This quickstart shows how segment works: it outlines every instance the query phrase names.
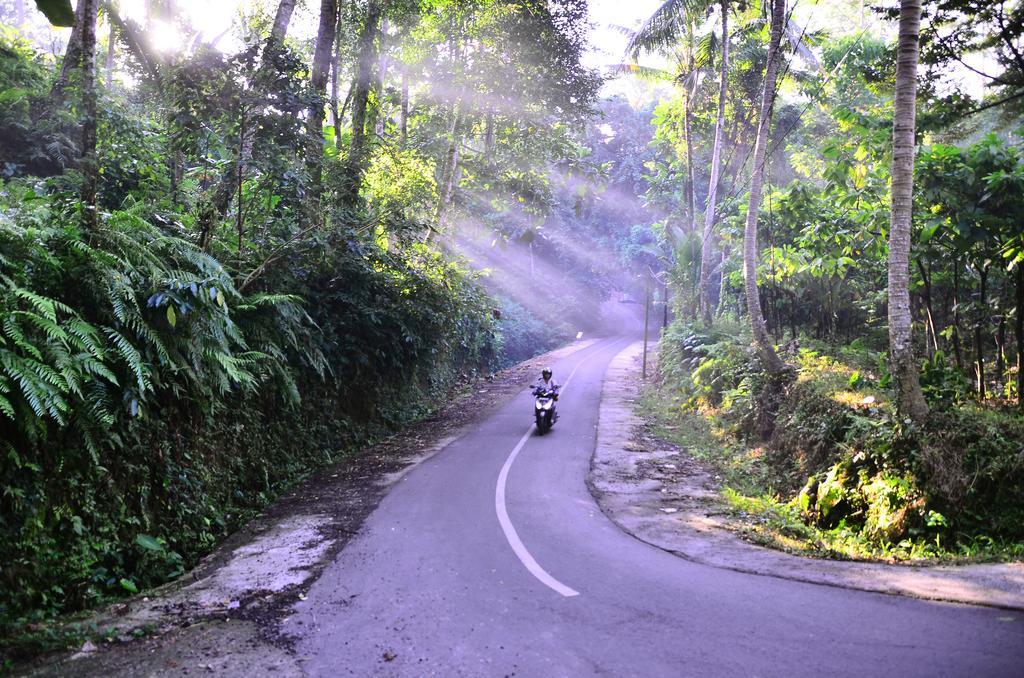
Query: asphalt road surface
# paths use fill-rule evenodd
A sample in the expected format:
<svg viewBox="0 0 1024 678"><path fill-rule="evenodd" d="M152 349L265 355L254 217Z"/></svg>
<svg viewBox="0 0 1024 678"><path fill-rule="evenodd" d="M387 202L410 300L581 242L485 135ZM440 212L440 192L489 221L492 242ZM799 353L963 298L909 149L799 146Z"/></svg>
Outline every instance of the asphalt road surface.
<svg viewBox="0 0 1024 678"><path fill-rule="evenodd" d="M888 596L738 573L691 563L633 539L604 518L584 484L594 447L602 379L608 363L631 340L605 339L554 364L555 379L567 385L558 407L562 418L543 438L532 433L532 398L527 390L398 483L345 550L316 583L284 629L298 638L297 649L307 674L318 676L858 676L1024 676L1024 620L1019 613Z"/></svg>

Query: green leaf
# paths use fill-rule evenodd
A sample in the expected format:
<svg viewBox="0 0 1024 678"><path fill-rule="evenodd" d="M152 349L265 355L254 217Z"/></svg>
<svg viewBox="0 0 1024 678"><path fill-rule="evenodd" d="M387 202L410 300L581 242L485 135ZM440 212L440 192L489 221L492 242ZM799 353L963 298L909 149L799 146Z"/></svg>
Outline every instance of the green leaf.
<svg viewBox="0 0 1024 678"><path fill-rule="evenodd" d="M166 313L167 320L171 327L176 327L176 315L174 309L172 305L168 305Z"/></svg>
<svg viewBox="0 0 1024 678"><path fill-rule="evenodd" d="M925 226L921 233L919 240L921 244L925 244L929 242L942 225L942 221L938 220L934 220Z"/></svg>
<svg viewBox="0 0 1024 678"><path fill-rule="evenodd" d="M52 25L60 27L73 27L75 19L74 11L72 7L71 0L36 0L36 6L46 17Z"/></svg>
<svg viewBox="0 0 1024 678"><path fill-rule="evenodd" d="M134 594L138 593L138 589L136 584L132 581L125 578L121 578L119 582L122 588L131 593Z"/></svg>
<svg viewBox="0 0 1024 678"><path fill-rule="evenodd" d="M149 535L143 534L138 534L135 539L135 544L149 551L161 551L164 547L157 539Z"/></svg>

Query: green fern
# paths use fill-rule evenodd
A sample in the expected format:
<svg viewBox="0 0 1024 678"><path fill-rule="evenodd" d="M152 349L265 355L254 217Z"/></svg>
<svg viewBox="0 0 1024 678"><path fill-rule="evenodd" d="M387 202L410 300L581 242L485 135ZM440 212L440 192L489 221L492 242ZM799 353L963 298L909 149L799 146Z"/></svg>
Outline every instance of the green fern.
<svg viewBox="0 0 1024 678"><path fill-rule="evenodd" d="M239 295L228 272L216 259L185 240L160 230L147 221L148 206L135 203L104 217L88 240L62 224L60 213L50 201L46 209L21 211L15 224L0 218L0 417L13 423L21 438L14 449L39 449L51 432L73 429L93 470L103 468L105 456L122 444L127 419L149 417L162 399L188 399L215 413L233 393L252 393L269 383L286 405L298 405L300 396L294 364L326 376L331 370L320 348L319 330L304 310L299 296L284 294Z"/></svg>

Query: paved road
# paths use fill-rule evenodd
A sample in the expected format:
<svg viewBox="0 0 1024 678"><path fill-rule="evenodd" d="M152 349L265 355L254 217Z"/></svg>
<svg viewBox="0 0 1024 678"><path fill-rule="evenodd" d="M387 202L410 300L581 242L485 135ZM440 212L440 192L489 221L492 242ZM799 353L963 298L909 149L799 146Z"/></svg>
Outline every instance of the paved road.
<svg viewBox="0 0 1024 678"><path fill-rule="evenodd" d="M508 461L530 425L531 397L526 391L398 483L333 565L328 568L284 628L299 638L297 648L308 675L478 676L1024 676L1024 620L1019 613L887 596L737 573L691 563L627 537L601 514L585 485L596 429L601 381L608 361L630 341L608 338L555 364L557 378L572 376L560 405L561 419L548 436L529 435L510 465ZM499 486L503 468L507 473L503 503ZM503 507L510 523L500 522Z"/></svg>

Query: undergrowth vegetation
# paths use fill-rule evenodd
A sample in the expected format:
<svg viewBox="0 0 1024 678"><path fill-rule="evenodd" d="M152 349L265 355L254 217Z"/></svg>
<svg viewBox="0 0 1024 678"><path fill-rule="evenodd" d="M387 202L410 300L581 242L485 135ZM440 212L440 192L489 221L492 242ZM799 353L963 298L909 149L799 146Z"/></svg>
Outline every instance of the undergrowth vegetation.
<svg viewBox="0 0 1024 678"><path fill-rule="evenodd" d="M519 304L509 299L501 299L500 316L498 323L498 330L500 345L500 367L506 367L523 361L538 354L552 350L571 338L571 334L563 327L544 321L530 313Z"/></svg>
<svg viewBox="0 0 1024 678"><path fill-rule="evenodd" d="M239 293L223 266L182 237L172 215L154 214L141 205L109 213L88 237L77 228L74 201L59 194L42 195L27 185L11 182L0 195L4 217L0 223L0 455L0 559L4 564L0 612L6 625L85 607L114 594L132 593L175 577L294 480L373 437L422 416L447 388L498 364L498 337L489 299L465 272L425 249L391 253L365 243L358 258L339 245L329 257L292 261L292 294Z"/></svg>
<svg viewBox="0 0 1024 678"><path fill-rule="evenodd" d="M834 557L899 559L944 558L1019 558L1024 552L1024 424L1015 409L978 405L960 374L938 354L923 366L922 383L932 411L924 427L896 418L884 355L858 342L839 347L809 340L787 344L786 359L797 368L796 377L780 396L772 389L744 331L724 320L711 330L676 321L664 333L659 360L660 382L646 395L660 434L679 443L722 474L725 498L736 512L757 517L744 528L752 539L791 550Z"/></svg>

